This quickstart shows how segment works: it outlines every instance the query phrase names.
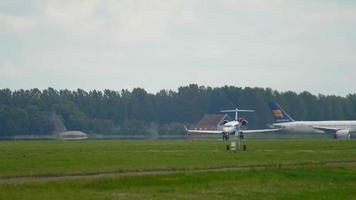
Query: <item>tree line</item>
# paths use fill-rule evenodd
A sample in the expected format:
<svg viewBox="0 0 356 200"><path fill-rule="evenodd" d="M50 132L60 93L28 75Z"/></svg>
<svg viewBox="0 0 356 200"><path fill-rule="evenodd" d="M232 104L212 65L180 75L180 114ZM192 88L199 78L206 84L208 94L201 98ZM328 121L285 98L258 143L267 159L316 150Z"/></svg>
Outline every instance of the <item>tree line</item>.
<svg viewBox="0 0 356 200"><path fill-rule="evenodd" d="M100 91L96 90L87 91L80 89L73 91L65 89L61 90L50 88L42 90L36 89L11 91L10 89L0 89L0 136L27 135L47 135L53 133L54 127L49 117L49 113L55 113L62 118L64 124L68 130L80 130L88 133L107 134L144 134L151 126L160 134L176 134L184 132L183 124L188 125L196 122L206 113L218 113L223 109L240 108L253 109L257 112L243 115L249 122L249 128L260 128L265 127L267 123L272 123L272 117L267 104L268 101L276 101L296 120L327 120L356 119L356 94L351 94L344 97L332 95L314 95L308 92L296 93L291 91L281 92L267 88L257 88L228 86L211 88L192 84L180 88L176 91L168 90L162 90L154 94L148 92L141 88L136 88L130 91L126 90L117 91L109 90Z"/></svg>

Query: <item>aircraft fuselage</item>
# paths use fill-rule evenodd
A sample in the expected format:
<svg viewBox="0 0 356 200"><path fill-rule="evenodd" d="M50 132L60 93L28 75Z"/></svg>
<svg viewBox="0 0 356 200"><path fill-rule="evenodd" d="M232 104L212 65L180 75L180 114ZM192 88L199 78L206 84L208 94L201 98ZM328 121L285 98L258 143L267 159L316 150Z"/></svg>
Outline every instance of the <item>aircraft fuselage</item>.
<svg viewBox="0 0 356 200"><path fill-rule="evenodd" d="M349 130L350 133L356 132L356 121L294 121L292 122L276 123L272 124L277 128L281 128L283 130L291 132L304 133L325 133L325 131L319 130L314 127L336 128L342 129Z"/></svg>

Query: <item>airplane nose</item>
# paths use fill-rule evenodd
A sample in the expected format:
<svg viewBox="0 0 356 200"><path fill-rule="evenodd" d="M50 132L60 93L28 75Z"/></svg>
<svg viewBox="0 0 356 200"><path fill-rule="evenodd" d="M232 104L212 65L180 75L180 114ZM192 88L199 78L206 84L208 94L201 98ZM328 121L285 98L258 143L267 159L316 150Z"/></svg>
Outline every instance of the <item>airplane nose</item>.
<svg viewBox="0 0 356 200"><path fill-rule="evenodd" d="M235 129L231 127L227 127L223 128L223 131L227 133L230 133L235 132Z"/></svg>

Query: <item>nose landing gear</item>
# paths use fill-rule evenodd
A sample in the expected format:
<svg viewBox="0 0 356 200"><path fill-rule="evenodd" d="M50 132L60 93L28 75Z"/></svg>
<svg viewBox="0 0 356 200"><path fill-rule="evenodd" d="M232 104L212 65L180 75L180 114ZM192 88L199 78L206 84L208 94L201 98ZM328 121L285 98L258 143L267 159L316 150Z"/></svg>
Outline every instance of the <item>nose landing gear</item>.
<svg viewBox="0 0 356 200"><path fill-rule="evenodd" d="M225 140L229 140L229 134L227 133L223 133L222 139Z"/></svg>
<svg viewBox="0 0 356 200"><path fill-rule="evenodd" d="M231 143L226 146L226 149L229 151L234 152L239 151L243 150L241 151L246 151L247 149L247 147L245 143L243 142L241 146L241 141L245 140L244 139L244 135L241 131L240 133L236 134L235 135L234 139L232 139Z"/></svg>

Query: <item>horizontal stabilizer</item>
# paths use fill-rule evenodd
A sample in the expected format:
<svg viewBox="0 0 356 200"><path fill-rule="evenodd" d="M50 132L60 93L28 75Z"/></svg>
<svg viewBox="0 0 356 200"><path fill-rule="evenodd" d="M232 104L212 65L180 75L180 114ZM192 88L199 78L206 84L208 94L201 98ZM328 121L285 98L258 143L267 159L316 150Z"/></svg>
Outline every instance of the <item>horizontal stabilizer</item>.
<svg viewBox="0 0 356 200"><path fill-rule="evenodd" d="M233 110L222 110L221 112L225 113L234 112L254 112L254 110L244 110L237 109Z"/></svg>

